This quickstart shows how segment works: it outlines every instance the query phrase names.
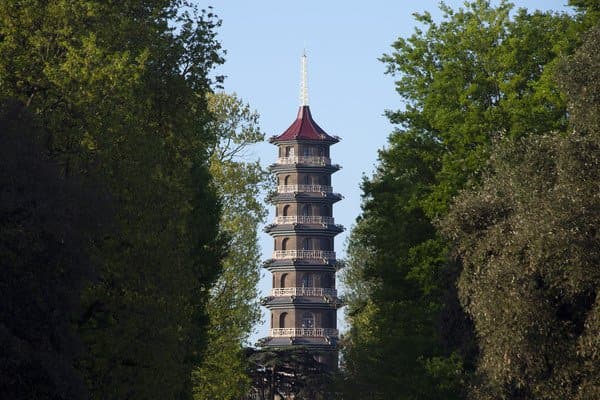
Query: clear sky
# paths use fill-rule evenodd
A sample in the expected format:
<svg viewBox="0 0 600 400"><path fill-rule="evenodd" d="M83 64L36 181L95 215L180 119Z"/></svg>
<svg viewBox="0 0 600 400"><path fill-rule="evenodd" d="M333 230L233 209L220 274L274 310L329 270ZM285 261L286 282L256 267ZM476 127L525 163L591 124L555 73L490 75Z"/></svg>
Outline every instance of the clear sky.
<svg viewBox="0 0 600 400"><path fill-rule="evenodd" d="M227 51L226 63L216 72L227 76L224 86L225 91L236 93L261 114L261 126L267 137L282 133L295 119L299 104L300 58L305 47L308 58L309 102L313 117L327 133L342 136L342 141L331 148L332 161L342 165L343 169L334 175L332 181L335 191L343 194L346 198L334 206L335 221L346 226L348 230L335 239L338 258L344 258L344 246L347 235L360 210L360 183L362 174L371 175L377 160L377 151L386 145L386 138L394 128L383 115L386 109L397 109L401 107L401 98L395 93L393 77L385 75L385 66L377 60L382 54L391 52L391 45L396 38L411 36L416 25L412 13L428 11L439 20L438 0L374 0L367 2L348 0L295 1L281 0L220 0L210 2L198 1L201 6L211 5L224 23L218 30L221 43ZM513 0L516 7L548 9L564 11L567 0ZM253 154L266 166L273 162L277 152L273 145L265 143L255 147ZM261 242L264 259L270 258L273 247L272 239L261 231ZM263 310L264 323L258 326L250 342L267 335L267 317ZM269 272L264 270L260 288L263 296L270 290L271 281ZM445 2L456 9L464 3L455 0ZM338 315L339 325L343 326L343 310ZM272 212L267 219L274 219Z"/></svg>

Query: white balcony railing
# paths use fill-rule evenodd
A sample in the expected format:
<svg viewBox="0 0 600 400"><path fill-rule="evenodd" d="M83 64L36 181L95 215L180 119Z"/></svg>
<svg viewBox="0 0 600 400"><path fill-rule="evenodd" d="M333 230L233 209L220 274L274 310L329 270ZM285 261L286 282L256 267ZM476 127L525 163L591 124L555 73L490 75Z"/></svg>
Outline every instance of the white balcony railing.
<svg viewBox="0 0 600 400"><path fill-rule="evenodd" d="M338 329L322 328L275 328L269 330L269 336L272 337L335 337L339 336Z"/></svg>
<svg viewBox="0 0 600 400"><path fill-rule="evenodd" d="M291 156L289 157L281 157L277 159L277 164L297 164L316 165L324 166L332 164L329 157L321 156Z"/></svg>
<svg viewBox="0 0 600 400"><path fill-rule="evenodd" d="M277 224L334 224L334 217L318 216L311 216L293 215L291 216L276 216L274 223Z"/></svg>
<svg viewBox="0 0 600 400"><path fill-rule="evenodd" d="M337 290L332 288L310 287L288 287L284 288L273 288L271 292L271 296L275 297L296 296L319 297L328 296L337 297Z"/></svg>
<svg viewBox="0 0 600 400"><path fill-rule="evenodd" d="M335 259L336 256L334 251L314 250L275 250L273 253L273 258L276 259L326 259L328 260Z"/></svg>
<svg viewBox="0 0 600 400"><path fill-rule="evenodd" d="M277 186L277 192L280 193L306 192L311 192L332 193L332 187L324 185L300 184L302 185L281 185Z"/></svg>

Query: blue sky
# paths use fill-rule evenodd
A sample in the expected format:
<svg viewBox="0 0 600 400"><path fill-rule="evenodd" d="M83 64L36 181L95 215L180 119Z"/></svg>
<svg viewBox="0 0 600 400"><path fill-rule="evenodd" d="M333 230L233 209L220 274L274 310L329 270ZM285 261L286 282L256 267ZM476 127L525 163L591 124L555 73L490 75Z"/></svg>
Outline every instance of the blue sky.
<svg viewBox="0 0 600 400"><path fill-rule="evenodd" d="M335 240L339 259L344 257L344 243L354 221L360 212L360 183L362 174L371 175L377 160L377 151L386 145L386 138L394 128L383 115L385 109L399 109L403 103L395 91L393 77L384 74L386 68L377 58L390 51L395 38L411 36L416 25L412 13L428 11L438 20L440 16L437 0L401 1L374 0L367 2L332 0L313 1L258 0L250 1L221 0L202 4L212 6L224 23L218 30L219 40L227 51L226 63L216 72L227 76L224 86L225 91L235 93L261 114L261 126L267 137L282 133L295 119L299 104L300 58L305 47L308 58L309 102L314 119L330 134L342 136L342 141L331 148L332 161L342 165L343 169L334 175L332 182L335 190L346 197L333 208L336 222L347 226L347 231ZM516 8L564 10L567 0L515 1ZM251 154L266 166L274 161L276 155L275 146L266 143L255 146ZM273 247L271 238L261 232L262 257L268 259ZM267 318L265 314L263 324L259 325L251 338L251 343L267 334ZM260 288L264 295L270 288L270 274L264 270ZM454 9L462 6L463 1L446 1ZM338 315L339 324L343 327L343 310Z"/></svg>

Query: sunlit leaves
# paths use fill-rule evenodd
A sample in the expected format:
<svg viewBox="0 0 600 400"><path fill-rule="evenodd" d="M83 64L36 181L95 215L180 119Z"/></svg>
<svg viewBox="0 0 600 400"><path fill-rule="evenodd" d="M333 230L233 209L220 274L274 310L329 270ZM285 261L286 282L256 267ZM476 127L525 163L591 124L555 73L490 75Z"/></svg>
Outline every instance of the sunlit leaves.
<svg viewBox="0 0 600 400"><path fill-rule="evenodd" d="M265 139L258 125L258 114L234 95L223 93L210 93L208 97L208 106L213 118L208 127L218 140L210 150L209 169L223 208L220 220L220 230L229 240L228 252L222 262L222 271L212 288L207 308L210 323L208 333L208 346L203 362L193 375L195 399L231 399L238 398L246 393L250 380L244 355L242 350L254 326L260 318L257 289L260 272L260 250L258 242L258 228L265 218L267 211L261 197L266 189L267 174L256 160L251 157L252 145Z"/></svg>

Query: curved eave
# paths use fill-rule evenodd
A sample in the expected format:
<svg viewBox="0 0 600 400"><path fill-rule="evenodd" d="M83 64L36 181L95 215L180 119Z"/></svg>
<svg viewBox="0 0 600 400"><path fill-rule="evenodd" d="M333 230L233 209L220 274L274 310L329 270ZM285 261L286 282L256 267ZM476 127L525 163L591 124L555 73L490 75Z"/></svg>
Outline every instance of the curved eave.
<svg viewBox="0 0 600 400"><path fill-rule="evenodd" d="M328 134L313 120L309 105L304 105L299 107L296 119L292 123L283 133L275 138L276 141L302 140L317 141L330 141L336 139Z"/></svg>
<svg viewBox="0 0 600 400"><path fill-rule="evenodd" d="M307 144L324 143L329 145L333 145L340 142L341 138L337 136L330 136L326 139L281 139L276 135L268 138L268 142L276 145L297 144Z"/></svg>
<svg viewBox="0 0 600 400"><path fill-rule="evenodd" d="M330 298L329 302L325 297L286 296L283 296L281 297L276 297L268 298L260 304L269 309L287 309L291 308L306 309L324 309L328 310L342 308L342 303L336 298Z"/></svg>
<svg viewBox="0 0 600 400"><path fill-rule="evenodd" d="M274 264L268 263L270 264L263 264L263 268L264 268L270 272L291 272L295 271L318 272L331 272L336 273L339 269L334 265L315 265L299 264L295 265L288 263L285 264L281 263Z"/></svg>
<svg viewBox="0 0 600 400"><path fill-rule="evenodd" d="M271 172L295 172L318 173L329 173L333 174L343 168L339 164L322 165L298 164L272 164L268 167Z"/></svg>
<svg viewBox="0 0 600 400"><path fill-rule="evenodd" d="M284 348L290 346L304 346L313 350L325 350L329 351L334 350L337 348L338 337L331 337L327 339L323 338L297 337L266 337L261 340L261 346L276 347L280 347Z"/></svg>
<svg viewBox="0 0 600 400"><path fill-rule="evenodd" d="M332 237L337 235L346 229L341 225L335 224L325 224L321 225L313 224L303 224L299 223L297 224L273 224L265 226L264 232L271 234L273 236L277 236L297 233L310 234Z"/></svg>
<svg viewBox="0 0 600 400"><path fill-rule="evenodd" d="M303 141L333 143L337 143L340 139L329 135L313 120L309 105L304 105L299 108L295 121L280 135L271 138L268 140L272 143Z"/></svg>
<svg viewBox="0 0 600 400"><path fill-rule="evenodd" d="M293 192L291 193L279 193L273 196L271 200L274 202L288 202L297 199L325 202L333 204L334 203L342 200L343 196L338 193L330 193L308 192Z"/></svg>
<svg viewBox="0 0 600 400"><path fill-rule="evenodd" d="M270 259L263 262L262 267L271 272L276 271L321 271L336 272L342 268L343 268L343 261L339 260L329 260L325 263L320 260L294 259Z"/></svg>

